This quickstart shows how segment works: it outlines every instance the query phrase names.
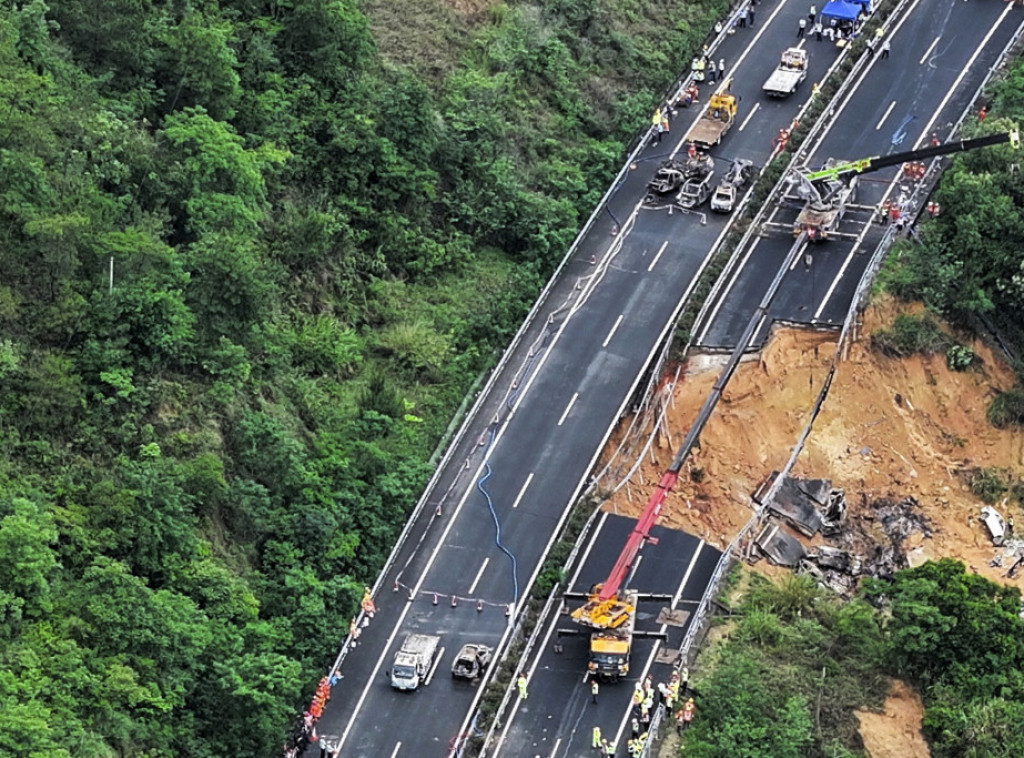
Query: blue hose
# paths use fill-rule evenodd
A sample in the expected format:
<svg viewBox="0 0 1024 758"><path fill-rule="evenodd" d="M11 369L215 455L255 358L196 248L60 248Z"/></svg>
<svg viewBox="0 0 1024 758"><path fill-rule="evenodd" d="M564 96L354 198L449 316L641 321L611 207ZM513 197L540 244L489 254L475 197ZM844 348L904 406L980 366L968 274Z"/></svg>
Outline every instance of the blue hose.
<svg viewBox="0 0 1024 758"><path fill-rule="evenodd" d="M486 481L490 478L493 472L490 463L485 463L485 474L477 481L477 488L485 498L495 526L495 545L510 558L514 593L514 603L518 603L519 595L519 589L517 573L517 557L501 542L501 525L492 498L485 486ZM496 430L493 426L488 443L488 451L493 443L496 435Z"/></svg>

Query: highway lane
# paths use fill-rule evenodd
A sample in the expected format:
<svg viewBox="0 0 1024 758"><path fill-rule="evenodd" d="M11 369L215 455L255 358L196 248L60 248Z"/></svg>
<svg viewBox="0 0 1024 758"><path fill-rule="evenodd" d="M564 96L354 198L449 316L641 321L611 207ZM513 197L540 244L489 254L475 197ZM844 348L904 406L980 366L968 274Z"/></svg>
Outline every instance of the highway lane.
<svg viewBox="0 0 1024 758"><path fill-rule="evenodd" d="M943 139L948 135L948 127L971 100L985 74L1022 23L1024 14L1003 3L966 3L947 0L920 0L892 34L892 54L887 60L876 56L837 120L807 163L814 168L830 157L853 159L909 149L926 144L934 131ZM847 215L841 231L864 233L862 244L837 239L807 247L811 256L793 269L784 282L766 320L751 339L751 348L763 345L775 320L835 327L841 325L871 254L884 230L879 224L866 228L867 213ZM735 345L776 269L792 245L792 238L782 234L754 240L744 253L746 263L735 272L719 303L696 330L698 347L727 350ZM890 169L862 177L856 202L869 205L879 203L887 186L900 169ZM790 225L797 211L782 208L772 219Z"/></svg>
<svg viewBox="0 0 1024 758"><path fill-rule="evenodd" d="M529 690L527 701L518 701L495 746L485 755L561 758L588 754L594 726L598 726L606 738L617 740L620 755L625 753L625 733L634 683L650 673L656 681L667 681L672 670L669 665L652 663L657 644L678 648L687 626L664 628L670 639L661 644L652 639L636 639L632 649L630 674L619 682L601 684L596 705L592 701L589 681L584 679L588 657L588 640L584 637L564 637L560 642L562 650L556 650L557 628L574 627L568 615L554 614L536 634L543 640L534 659L527 663ZM679 599L675 607L692 608L700 598L721 553L694 536L657 526L652 532L659 544L646 548L629 586L645 592L671 595ZM587 547L571 570L570 590L585 593L596 583L605 579L634 523L631 519L605 513L597 525ZM644 602L637 614L637 630L660 631L656 616L667 602Z"/></svg>
<svg viewBox="0 0 1024 758"><path fill-rule="evenodd" d="M376 616L342 664L343 678L319 724L319 733L343 740L343 756L444 755L474 702L476 689L451 682L446 671L457 648L468 640L499 644L509 625L503 608L525 592L569 504L575 499L610 429L631 394L647 362L671 327L680 302L695 282L713 247L726 231L727 217L709 217L703 225L696 216L638 210L645 186L657 164L674 146L667 138L661 145L647 148L610 202L611 213L603 215L580 245L545 304L550 320L543 314L514 349L514 355L442 473L390 569L380 582ZM759 5L758 27L735 34L717 54L739 62L744 45L757 37L758 47L734 69L736 91L748 102L755 98L782 48L794 41L782 23L795 27L804 5ZM439 672L421 692L409 694L392 691L385 676L390 658L406 635L414 631L441 634L445 651ZM761 110L741 131L739 126L726 137L723 158L739 154L766 157L772 134L791 119L800 102L794 98ZM695 109L676 119L672 134L679 141ZM824 55L812 58L812 77L828 66ZM515 561L496 544L496 519L501 528L501 540ZM515 366L528 366L510 391ZM494 512L477 483L484 477ZM337 630L330 641L343 639L345 630ZM479 613L473 600L486 601ZM451 607L452 594L464 598ZM432 518L436 505L443 515Z"/></svg>

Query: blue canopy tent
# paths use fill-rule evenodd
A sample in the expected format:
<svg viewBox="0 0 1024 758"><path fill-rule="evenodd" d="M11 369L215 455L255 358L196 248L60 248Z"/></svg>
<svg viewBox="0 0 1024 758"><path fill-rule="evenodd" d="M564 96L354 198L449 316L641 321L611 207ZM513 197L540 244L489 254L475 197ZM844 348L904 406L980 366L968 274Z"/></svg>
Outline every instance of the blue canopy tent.
<svg viewBox="0 0 1024 758"><path fill-rule="evenodd" d="M823 9L821 14L823 18L832 18L842 21L852 21L856 19L864 7L860 2L853 2L846 0L830 0Z"/></svg>

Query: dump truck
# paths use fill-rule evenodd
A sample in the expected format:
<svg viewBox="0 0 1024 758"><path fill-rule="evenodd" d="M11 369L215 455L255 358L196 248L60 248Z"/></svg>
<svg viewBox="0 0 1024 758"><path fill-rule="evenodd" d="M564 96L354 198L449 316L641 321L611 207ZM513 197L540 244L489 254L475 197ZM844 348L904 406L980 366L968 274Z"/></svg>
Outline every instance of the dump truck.
<svg viewBox="0 0 1024 758"><path fill-rule="evenodd" d="M493 655L493 648L482 644L468 643L463 646L457 654L452 667L452 677L458 679L476 680L482 676Z"/></svg>
<svg viewBox="0 0 1024 758"><path fill-rule="evenodd" d="M763 91L770 97L786 97L794 93L800 84L807 77L808 55L806 50L800 48L792 47L783 52L779 64L763 85Z"/></svg>
<svg viewBox="0 0 1024 758"><path fill-rule="evenodd" d="M706 149L719 145L722 139L734 123L738 109L738 97L728 92L729 81L720 90L711 96L707 109L688 133L685 140L702 149Z"/></svg>
<svg viewBox="0 0 1024 758"><path fill-rule="evenodd" d="M440 637L431 635L417 634L410 634L404 641L401 648L395 653L394 660L391 671L391 686L397 689L409 691L416 690L429 673L440 648Z"/></svg>

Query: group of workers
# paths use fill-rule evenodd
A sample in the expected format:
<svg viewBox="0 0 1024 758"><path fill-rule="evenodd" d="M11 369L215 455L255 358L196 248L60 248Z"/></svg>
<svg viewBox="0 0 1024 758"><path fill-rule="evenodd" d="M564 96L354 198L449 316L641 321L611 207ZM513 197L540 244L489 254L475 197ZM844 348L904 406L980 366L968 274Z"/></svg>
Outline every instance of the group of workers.
<svg viewBox="0 0 1024 758"><path fill-rule="evenodd" d="M654 709L658 706L664 706L668 714L672 714L679 699L688 690L689 671L685 668L681 671L674 671L669 682L659 682L655 688L652 676L647 676L645 680L636 682L632 696L631 730L627 745L628 754L632 758L640 758L650 738L650 725ZM615 755L615 745L602 735L601 727L594 725L592 732L592 749L599 750L599 755L606 756ZM696 709L694 700L691 696L677 714L677 730L688 727L692 720ZM592 701L596 704L599 688L595 679L591 686Z"/></svg>
<svg viewBox="0 0 1024 758"><path fill-rule="evenodd" d="M724 58L720 58L717 67L713 58L711 58L705 53L692 59L690 68L693 81L714 83L719 78L724 78L726 63Z"/></svg>
<svg viewBox="0 0 1024 758"><path fill-rule="evenodd" d="M322 756L333 758L339 751L326 741L320 741L316 729L316 725L322 715L331 696L331 690L342 677L341 672L335 669L321 679L309 707L295 724L290 741L284 747L284 758L296 758L303 755L308 746L319 741ZM370 587L365 587L360 604L363 616L362 624L356 618L351 621L349 630L351 645L356 645L361 632L361 627L366 627L377 611Z"/></svg>

